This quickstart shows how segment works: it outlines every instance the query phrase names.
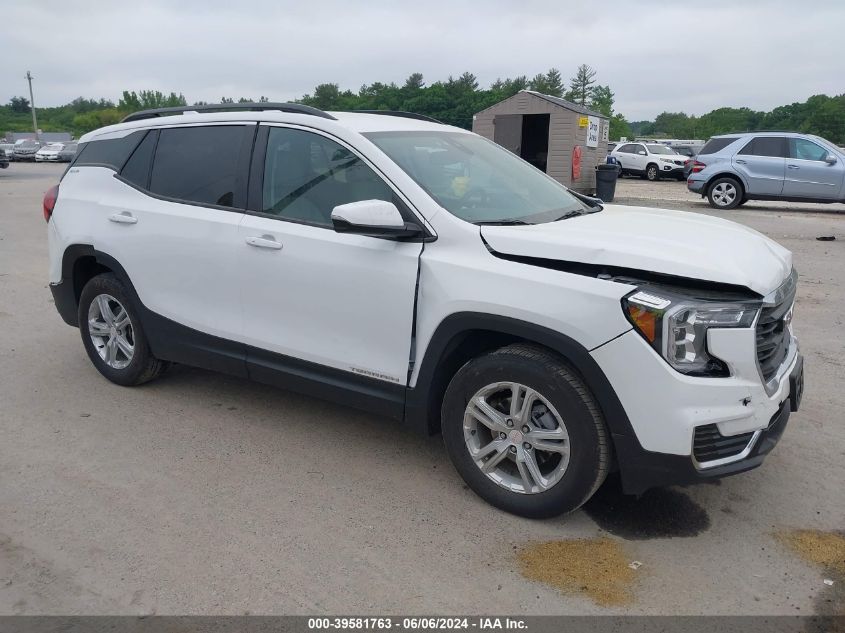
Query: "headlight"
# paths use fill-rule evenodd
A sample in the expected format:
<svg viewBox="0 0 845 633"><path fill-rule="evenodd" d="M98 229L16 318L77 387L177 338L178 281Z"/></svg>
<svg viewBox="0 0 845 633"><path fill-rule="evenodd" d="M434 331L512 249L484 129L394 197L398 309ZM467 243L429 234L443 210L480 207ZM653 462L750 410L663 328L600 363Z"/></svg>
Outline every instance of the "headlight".
<svg viewBox="0 0 845 633"><path fill-rule="evenodd" d="M748 328L753 326L760 306L746 303L727 303L695 302L668 294L639 290L623 299L623 310L636 329L657 352L676 370L685 374L700 376L728 376L729 372L726 363L708 353L706 339L709 328Z"/></svg>
<svg viewBox="0 0 845 633"><path fill-rule="evenodd" d="M673 161L673 159L667 158L659 158L660 161L665 162L672 163Z"/></svg>

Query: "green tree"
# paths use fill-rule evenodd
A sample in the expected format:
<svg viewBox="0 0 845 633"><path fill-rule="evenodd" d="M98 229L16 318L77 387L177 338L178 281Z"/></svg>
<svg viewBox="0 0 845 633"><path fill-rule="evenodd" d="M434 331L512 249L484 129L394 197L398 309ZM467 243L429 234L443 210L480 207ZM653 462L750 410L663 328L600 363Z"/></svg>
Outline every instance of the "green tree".
<svg viewBox="0 0 845 633"><path fill-rule="evenodd" d="M421 90L424 86L424 79L422 73L415 72L410 75L403 86L403 90L412 93Z"/></svg>
<svg viewBox="0 0 845 633"><path fill-rule="evenodd" d="M24 97L12 97L10 101L9 107L11 108L12 112L20 114L20 113L27 114L30 112L30 104L29 100Z"/></svg>
<svg viewBox="0 0 845 633"><path fill-rule="evenodd" d="M613 114L610 119L609 139L612 141L619 141L622 137L629 138L633 136L631 127L628 122L622 114Z"/></svg>
<svg viewBox="0 0 845 633"><path fill-rule="evenodd" d="M615 96L609 86L603 85L598 85L593 88L589 104L591 108L609 117L613 115L614 98Z"/></svg>
<svg viewBox="0 0 845 633"><path fill-rule="evenodd" d="M560 71L555 68L551 68L546 74L540 73L534 76L528 83L530 90L552 96L563 97L564 85Z"/></svg>
<svg viewBox="0 0 845 633"><path fill-rule="evenodd" d="M578 68L575 76L570 79L570 89L567 94L567 98L572 101L581 105L587 105L591 98L594 89L593 87L596 83L596 71L590 66L582 63Z"/></svg>

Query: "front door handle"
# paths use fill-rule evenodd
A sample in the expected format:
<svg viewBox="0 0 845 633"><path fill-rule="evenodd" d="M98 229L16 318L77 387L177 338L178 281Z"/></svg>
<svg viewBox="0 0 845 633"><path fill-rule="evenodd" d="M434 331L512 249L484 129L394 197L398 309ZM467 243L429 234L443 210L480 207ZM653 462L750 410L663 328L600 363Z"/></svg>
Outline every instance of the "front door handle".
<svg viewBox="0 0 845 633"><path fill-rule="evenodd" d="M743 165L747 163L747 161L746 160L738 159L735 162L739 164L743 164Z"/></svg>
<svg viewBox="0 0 845 633"><path fill-rule="evenodd" d="M124 224L136 224L138 220L131 213L127 212L123 212L119 213L115 213L107 218L112 222Z"/></svg>
<svg viewBox="0 0 845 633"><path fill-rule="evenodd" d="M790 164L786 166L788 167L786 168L791 169L800 169L800 167L796 165Z"/></svg>
<svg viewBox="0 0 845 633"><path fill-rule="evenodd" d="M265 235L261 236L253 236L247 237L245 241L249 245L254 247L271 249L276 250L280 250L284 247L270 235Z"/></svg>

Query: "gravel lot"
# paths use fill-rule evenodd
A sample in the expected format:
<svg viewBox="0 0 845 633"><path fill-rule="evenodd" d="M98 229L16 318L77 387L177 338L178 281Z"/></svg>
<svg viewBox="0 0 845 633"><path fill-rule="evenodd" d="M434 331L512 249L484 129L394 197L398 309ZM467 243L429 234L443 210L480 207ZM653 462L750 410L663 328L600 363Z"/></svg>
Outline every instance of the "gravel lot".
<svg viewBox="0 0 845 633"><path fill-rule="evenodd" d="M806 390L801 411L792 418L782 441L760 469L711 485L654 491L637 500L620 496L617 482L610 480L587 508L569 517L543 521L525 520L496 511L465 488L447 460L439 437L422 438L367 414L209 372L179 366L160 381L130 390L106 382L89 363L75 330L60 321L47 288L47 249L40 197L64 170L60 165L14 164L0 176L0 614L469 613L642 613L807 614L845 609L845 577L825 586L829 573L799 558L773 537L776 531L794 529L836 530L845 527L845 399L841 383L845 365L845 216L816 212L833 208L752 203L728 216L767 234L794 251L801 279L795 325L806 357ZM576 588L564 592L523 577L517 553L529 542L592 538L642 566L627 577L630 600L617 606L602 607ZM711 212L679 182L621 181L618 202ZM816 241L820 235L836 235L837 242Z"/></svg>

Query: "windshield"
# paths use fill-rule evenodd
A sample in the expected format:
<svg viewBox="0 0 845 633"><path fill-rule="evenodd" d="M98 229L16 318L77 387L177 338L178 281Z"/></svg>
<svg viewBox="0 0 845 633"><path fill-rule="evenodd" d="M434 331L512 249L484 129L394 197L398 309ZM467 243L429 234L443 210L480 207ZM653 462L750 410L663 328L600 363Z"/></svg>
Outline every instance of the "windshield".
<svg viewBox="0 0 845 633"><path fill-rule="evenodd" d="M424 131L369 132L364 135L382 150L443 207L457 217L472 223L524 223L533 224L557 220L567 216L595 211L575 197L563 186L500 146L480 136L457 132Z"/></svg>
<svg viewBox="0 0 845 633"><path fill-rule="evenodd" d="M651 154L666 154L673 155L677 153L667 146L660 144L648 144L647 146Z"/></svg>

